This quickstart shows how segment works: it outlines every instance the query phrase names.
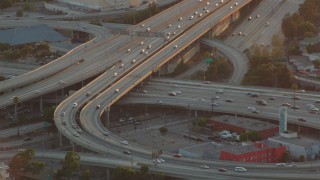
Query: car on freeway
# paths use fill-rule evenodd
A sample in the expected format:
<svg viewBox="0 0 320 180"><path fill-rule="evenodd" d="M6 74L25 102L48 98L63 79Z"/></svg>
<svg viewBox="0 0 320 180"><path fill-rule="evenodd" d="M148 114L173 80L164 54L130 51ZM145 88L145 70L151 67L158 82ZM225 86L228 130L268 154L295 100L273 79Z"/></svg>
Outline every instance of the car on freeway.
<svg viewBox="0 0 320 180"><path fill-rule="evenodd" d="M286 163L277 163L276 166L281 167L287 166L286 165Z"/></svg>
<svg viewBox="0 0 320 180"><path fill-rule="evenodd" d="M133 60L132 59L131 64L134 64L136 61L137 60Z"/></svg>
<svg viewBox="0 0 320 180"><path fill-rule="evenodd" d="M298 121L305 122L306 122L306 119L302 117L300 117L299 116Z"/></svg>
<svg viewBox="0 0 320 180"><path fill-rule="evenodd" d="M226 99L226 102L234 102L234 100L232 99Z"/></svg>
<svg viewBox="0 0 320 180"><path fill-rule="evenodd" d="M226 172L228 171L224 168L219 168L218 171L221 172Z"/></svg>
<svg viewBox="0 0 320 180"><path fill-rule="evenodd" d="M203 101L204 103L205 99L201 98L197 99L200 101Z"/></svg>
<svg viewBox="0 0 320 180"><path fill-rule="evenodd" d="M128 150L123 151L124 154L130 155L132 153Z"/></svg>
<svg viewBox="0 0 320 180"><path fill-rule="evenodd" d="M177 158L182 158L182 155L180 154L174 154L173 156Z"/></svg>
<svg viewBox="0 0 320 180"><path fill-rule="evenodd" d="M292 107L293 106L289 103L283 103L282 106Z"/></svg>
<svg viewBox="0 0 320 180"><path fill-rule="evenodd" d="M76 108L78 104L76 102L71 105L73 106L71 107Z"/></svg>
<svg viewBox="0 0 320 180"><path fill-rule="evenodd" d="M72 124L72 128L75 128L73 129L77 128L77 125L76 124Z"/></svg>
<svg viewBox="0 0 320 180"><path fill-rule="evenodd" d="M121 144L126 145L128 145L128 141L127 140L123 140L122 142L121 140Z"/></svg>
<svg viewBox="0 0 320 180"><path fill-rule="evenodd" d="M178 85L176 84L172 84L174 83L170 84L170 87L178 87Z"/></svg>
<svg viewBox="0 0 320 180"><path fill-rule="evenodd" d="M247 172L247 169L243 167L235 167L234 170L236 172Z"/></svg>
<svg viewBox="0 0 320 180"><path fill-rule="evenodd" d="M119 65L119 68L125 67L124 66L123 62L122 64Z"/></svg>
<svg viewBox="0 0 320 180"><path fill-rule="evenodd" d="M213 99L220 99L220 97L218 96L214 96Z"/></svg>
<svg viewBox="0 0 320 180"><path fill-rule="evenodd" d="M33 139L30 137L26 137L25 136L24 141L31 141Z"/></svg>
<svg viewBox="0 0 320 180"><path fill-rule="evenodd" d="M66 113L65 112L61 112L60 116L61 114L61 116L65 116Z"/></svg>
<svg viewBox="0 0 320 180"><path fill-rule="evenodd" d="M300 107L296 105L291 107L291 108L295 110L300 109Z"/></svg>
<svg viewBox="0 0 320 180"><path fill-rule="evenodd" d="M153 159L153 163L163 163L158 159Z"/></svg>
<svg viewBox="0 0 320 180"><path fill-rule="evenodd" d="M105 136L109 136L109 133L107 132L103 132L104 137Z"/></svg>
<svg viewBox="0 0 320 180"><path fill-rule="evenodd" d="M173 91L177 94L181 94L183 92L179 91Z"/></svg>
<svg viewBox="0 0 320 180"><path fill-rule="evenodd" d="M261 16L258 14L257 13L256 18L259 18Z"/></svg>
<svg viewBox="0 0 320 180"><path fill-rule="evenodd" d="M114 93L118 93L119 91L119 89L115 89L114 92Z"/></svg>
<svg viewBox="0 0 320 180"><path fill-rule="evenodd" d="M248 16L248 21L251 21L252 19L251 15L249 18Z"/></svg>
<svg viewBox="0 0 320 180"><path fill-rule="evenodd" d="M174 92L169 92L169 96L175 96L178 95Z"/></svg>
<svg viewBox="0 0 320 180"><path fill-rule="evenodd" d="M220 89L215 92L218 94L223 94L224 93L223 89Z"/></svg>
<svg viewBox="0 0 320 180"><path fill-rule="evenodd" d="M80 134L82 134L83 133L81 129L79 129L76 131Z"/></svg>
<svg viewBox="0 0 320 180"><path fill-rule="evenodd" d="M91 95L91 92L87 92L86 95L87 97Z"/></svg>
<svg viewBox="0 0 320 180"><path fill-rule="evenodd" d="M292 99L299 100L301 98L299 96L296 96L292 97Z"/></svg>
<svg viewBox="0 0 320 180"><path fill-rule="evenodd" d="M162 163L166 162L164 159L160 158L157 159Z"/></svg>
<svg viewBox="0 0 320 180"><path fill-rule="evenodd" d="M211 105L216 106L220 105L219 104L215 102L212 102Z"/></svg>
<svg viewBox="0 0 320 180"><path fill-rule="evenodd" d="M76 132L75 132L72 134L76 137L79 137L79 134Z"/></svg>
<svg viewBox="0 0 320 180"><path fill-rule="evenodd" d="M259 97L259 95L255 93L254 93L249 96L251 97Z"/></svg>
<svg viewBox="0 0 320 180"><path fill-rule="evenodd" d="M276 98L274 97L270 97L267 99L272 100L276 100Z"/></svg>
<svg viewBox="0 0 320 180"><path fill-rule="evenodd" d="M200 168L205 169L210 169L210 167L206 165L201 165Z"/></svg>
<svg viewBox="0 0 320 180"><path fill-rule="evenodd" d="M127 53L131 51L131 49L127 49Z"/></svg>
<svg viewBox="0 0 320 180"><path fill-rule="evenodd" d="M160 100L155 100L155 103L160 104L162 104L164 102Z"/></svg>
<svg viewBox="0 0 320 180"><path fill-rule="evenodd" d="M151 32L149 31L152 29L148 28L146 30L147 32Z"/></svg>
<svg viewBox="0 0 320 180"><path fill-rule="evenodd" d="M114 74L113 72L113 77L117 76L117 75L116 71Z"/></svg>
<svg viewBox="0 0 320 180"><path fill-rule="evenodd" d="M102 106L98 105L97 104L96 109L100 109L100 107Z"/></svg>

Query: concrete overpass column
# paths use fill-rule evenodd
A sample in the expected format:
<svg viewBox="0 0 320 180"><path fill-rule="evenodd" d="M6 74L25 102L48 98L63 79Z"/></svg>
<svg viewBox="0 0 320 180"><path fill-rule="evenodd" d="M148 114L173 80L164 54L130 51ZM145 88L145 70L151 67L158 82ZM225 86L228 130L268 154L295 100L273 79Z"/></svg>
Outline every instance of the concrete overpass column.
<svg viewBox="0 0 320 180"><path fill-rule="evenodd" d="M105 109L105 116L106 120L105 125L106 128L109 128L110 122L109 120L110 106L107 106Z"/></svg>
<svg viewBox="0 0 320 180"><path fill-rule="evenodd" d="M43 113L43 107L42 96L40 96L40 113Z"/></svg>
<svg viewBox="0 0 320 180"><path fill-rule="evenodd" d="M107 175L106 180L110 180L110 170L111 169L107 168Z"/></svg>

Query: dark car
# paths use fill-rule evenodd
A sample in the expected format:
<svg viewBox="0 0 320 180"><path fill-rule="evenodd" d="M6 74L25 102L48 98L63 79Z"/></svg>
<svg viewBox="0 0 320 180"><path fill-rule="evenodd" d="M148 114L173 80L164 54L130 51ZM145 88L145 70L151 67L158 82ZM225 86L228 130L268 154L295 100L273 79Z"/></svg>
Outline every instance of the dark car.
<svg viewBox="0 0 320 180"><path fill-rule="evenodd" d="M128 150L123 151L124 154L126 154L130 155L132 153Z"/></svg>
<svg viewBox="0 0 320 180"><path fill-rule="evenodd" d="M24 138L24 141L31 141L33 139L31 137L28 137Z"/></svg>
<svg viewBox="0 0 320 180"><path fill-rule="evenodd" d="M228 171L224 168L219 168L218 171L221 172L226 172Z"/></svg>
<svg viewBox="0 0 320 180"><path fill-rule="evenodd" d="M299 120L297 121L306 122L306 119L302 117L301 117L297 119Z"/></svg>

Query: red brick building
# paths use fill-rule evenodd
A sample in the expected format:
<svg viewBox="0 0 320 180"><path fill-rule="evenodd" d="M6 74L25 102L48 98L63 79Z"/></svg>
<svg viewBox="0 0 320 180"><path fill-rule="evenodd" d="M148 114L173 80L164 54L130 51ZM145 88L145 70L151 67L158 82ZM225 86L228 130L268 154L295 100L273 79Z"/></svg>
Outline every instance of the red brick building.
<svg viewBox="0 0 320 180"><path fill-rule="evenodd" d="M259 136L263 139L265 139L277 135L279 131L277 125L256 120L248 119L247 118L235 117L228 116L226 117L211 119L209 120L207 124L212 126L212 128L216 131L229 130L227 131L235 132L239 134L248 130L254 131L258 132Z"/></svg>
<svg viewBox="0 0 320 180"><path fill-rule="evenodd" d="M286 152L286 146L282 146L277 144L271 143L253 142L255 143L244 143L237 145L239 146L234 146L234 145L228 148L224 148L224 149L220 151L220 160L236 161L247 162L270 163L274 163L279 162L284 152Z"/></svg>

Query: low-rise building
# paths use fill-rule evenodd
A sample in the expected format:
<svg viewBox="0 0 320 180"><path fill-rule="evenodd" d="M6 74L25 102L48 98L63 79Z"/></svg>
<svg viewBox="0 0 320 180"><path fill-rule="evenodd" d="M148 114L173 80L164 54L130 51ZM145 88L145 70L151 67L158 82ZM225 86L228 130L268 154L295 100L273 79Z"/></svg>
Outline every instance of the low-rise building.
<svg viewBox="0 0 320 180"><path fill-rule="evenodd" d="M282 134L279 136L272 137L268 138L269 141L277 143L287 147L287 149L290 153L291 158L299 159L302 155L306 160L313 160L320 156L320 141L318 141L303 137L298 137L295 132L294 134L290 132L288 136L287 134Z"/></svg>
<svg viewBox="0 0 320 180"><path fill-rule="evenodd" d="M286 146L282 146L275 143L268 142L242 142L244 143L239 143L223 148L220 153L220 160L236 161L247 162L268 163L272 163L279 162L285 151L286 153Z"/></svg>
<svg viewBox="0 0 320 180"><path fill-rule="evenodd" d="M261 138L265 138L272 137L278 134L278 126L274 124L264 122L256 120L245 118L239 117L224 116L220 117L214 118L209 119L208 124L211 125L214 130L217 131L229 130L229 131L238 133L239 134L246 131L256 131L259 135Z"/></svg>

